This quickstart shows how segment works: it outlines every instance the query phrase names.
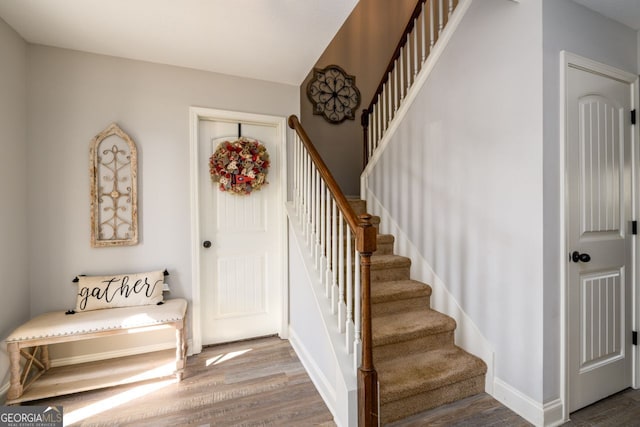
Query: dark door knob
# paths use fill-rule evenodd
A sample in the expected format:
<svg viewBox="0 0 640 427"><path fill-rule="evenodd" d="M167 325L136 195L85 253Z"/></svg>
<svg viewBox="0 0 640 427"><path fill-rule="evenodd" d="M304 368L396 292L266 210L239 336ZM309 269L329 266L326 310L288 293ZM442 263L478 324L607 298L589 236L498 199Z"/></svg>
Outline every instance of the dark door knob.
<svg viewBox="0 0 640 427"><path fill-rule="evenodd" d="M208 249L209 248L213 245L212 244L210 241L206 240L203 243L203 247Z"/></svg>
<svg viewBox="0 0 640 427"><path fill-rule="evenodd" d="M585 263L590 261L591 259L590 255L586 253L582 253L582 254L577 251L574 251L571 255L571 260L574 262L583 262Z"/></svg>

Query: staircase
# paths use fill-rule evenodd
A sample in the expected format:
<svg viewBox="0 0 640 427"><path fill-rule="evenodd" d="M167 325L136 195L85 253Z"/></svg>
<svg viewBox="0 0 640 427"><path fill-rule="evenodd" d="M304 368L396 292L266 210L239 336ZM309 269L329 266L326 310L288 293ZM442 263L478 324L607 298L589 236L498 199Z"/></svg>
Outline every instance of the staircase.
<svg viewBox="0 0 640 427"><path fill-rule="evenodd" d="M484 391L486 367L483 361L456 346L454 340L455 320L430 308L431 289L429 285L410 279L411 260L393 253L394 236L378 233L377 250L371 258L371 288L373 343L373 356L380 386L380 421L381 425L405 418L417 413L479 393ZM350 200L351 206L358 215L366 212L366 203L361 200Z"/></svg>

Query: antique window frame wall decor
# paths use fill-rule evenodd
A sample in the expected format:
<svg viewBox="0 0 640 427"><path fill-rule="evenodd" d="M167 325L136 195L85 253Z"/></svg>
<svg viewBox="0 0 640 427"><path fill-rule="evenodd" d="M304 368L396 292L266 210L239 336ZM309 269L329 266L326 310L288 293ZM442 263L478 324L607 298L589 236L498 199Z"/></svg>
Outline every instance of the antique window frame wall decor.
<svg viewBox="0 0 640 427"><path fill-rule="evenodd" d="M117 124L113 123L93 138L90 145L90 162L91 222L91 247L123 246L136 245L138 241L137 188L137 150L134 141Z"/></svg>

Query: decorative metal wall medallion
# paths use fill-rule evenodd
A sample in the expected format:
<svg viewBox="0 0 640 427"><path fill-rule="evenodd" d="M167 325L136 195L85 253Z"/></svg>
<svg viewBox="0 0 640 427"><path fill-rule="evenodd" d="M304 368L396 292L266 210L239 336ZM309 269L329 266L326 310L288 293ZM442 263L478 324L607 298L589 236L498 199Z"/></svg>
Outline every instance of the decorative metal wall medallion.
<svg viewBox="0 0 640 427"><path fill-rule="evenodd" d="M91 247L136 245L138 241L137 210L137 150L134 142L115 122L93 138L90 147L91 210Z"/></svg>
<svg viewBox="0 0 640 427"><path fill-rule="evenodd" d="M355 76L349 75L340 67L336 65L330 65L323 69L314 68L314 78L308 83L307 90L307 95L313 106L313 113L316 115L321 115L328 121L335 124L340 123L346 119L354 120L355 116L355 112L360 103L360 93L355 84Z"/></svg>

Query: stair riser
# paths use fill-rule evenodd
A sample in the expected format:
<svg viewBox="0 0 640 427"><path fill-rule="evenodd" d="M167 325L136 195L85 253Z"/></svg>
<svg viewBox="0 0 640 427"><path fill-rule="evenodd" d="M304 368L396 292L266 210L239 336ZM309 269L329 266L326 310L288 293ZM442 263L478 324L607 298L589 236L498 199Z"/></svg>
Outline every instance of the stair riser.
<svg viewBox="0 0 640 427"><path fill-rule="evenodd" d="M380 410L380 415L381 425L405 418L430 409L483 392L485 380L483 374L469 379L448 385L437 389L411 396L395 401L382 404Z"/></svg>
<svg viewBox="0 0 640 427"><path fill-rule="evenodd" d="M448 331L404 341L392 343L384 345L373 346L374 364L384 360L388 360L410 354L421 353L438 348L450 347L454 345L454 331Z"/></svg>
<svg viewBox="0 0 640 427"><path fill-rule="evenodd" d="M401 300L376 303L372 305L372 312L373 318L380 315L410 311L420 308L430 308L430 298L427 296L423 297L417 297L406 299L401 299Z"/></svg>
<svg viewBox="0 0 640 427"><path fill-rule="evenodd" d="M374 253L374 254L381 255L392 255L393 253L393 243L378 243L377 245L377 249Z"/></svg>
<svg viewBox="0 0 640 427"><path fill-rule="evenodd" d="M408 280L410 273L410 267L385 267L387 268L382 268L371 270L371 280L375 282L389 281L400 280Z"/></svg>

